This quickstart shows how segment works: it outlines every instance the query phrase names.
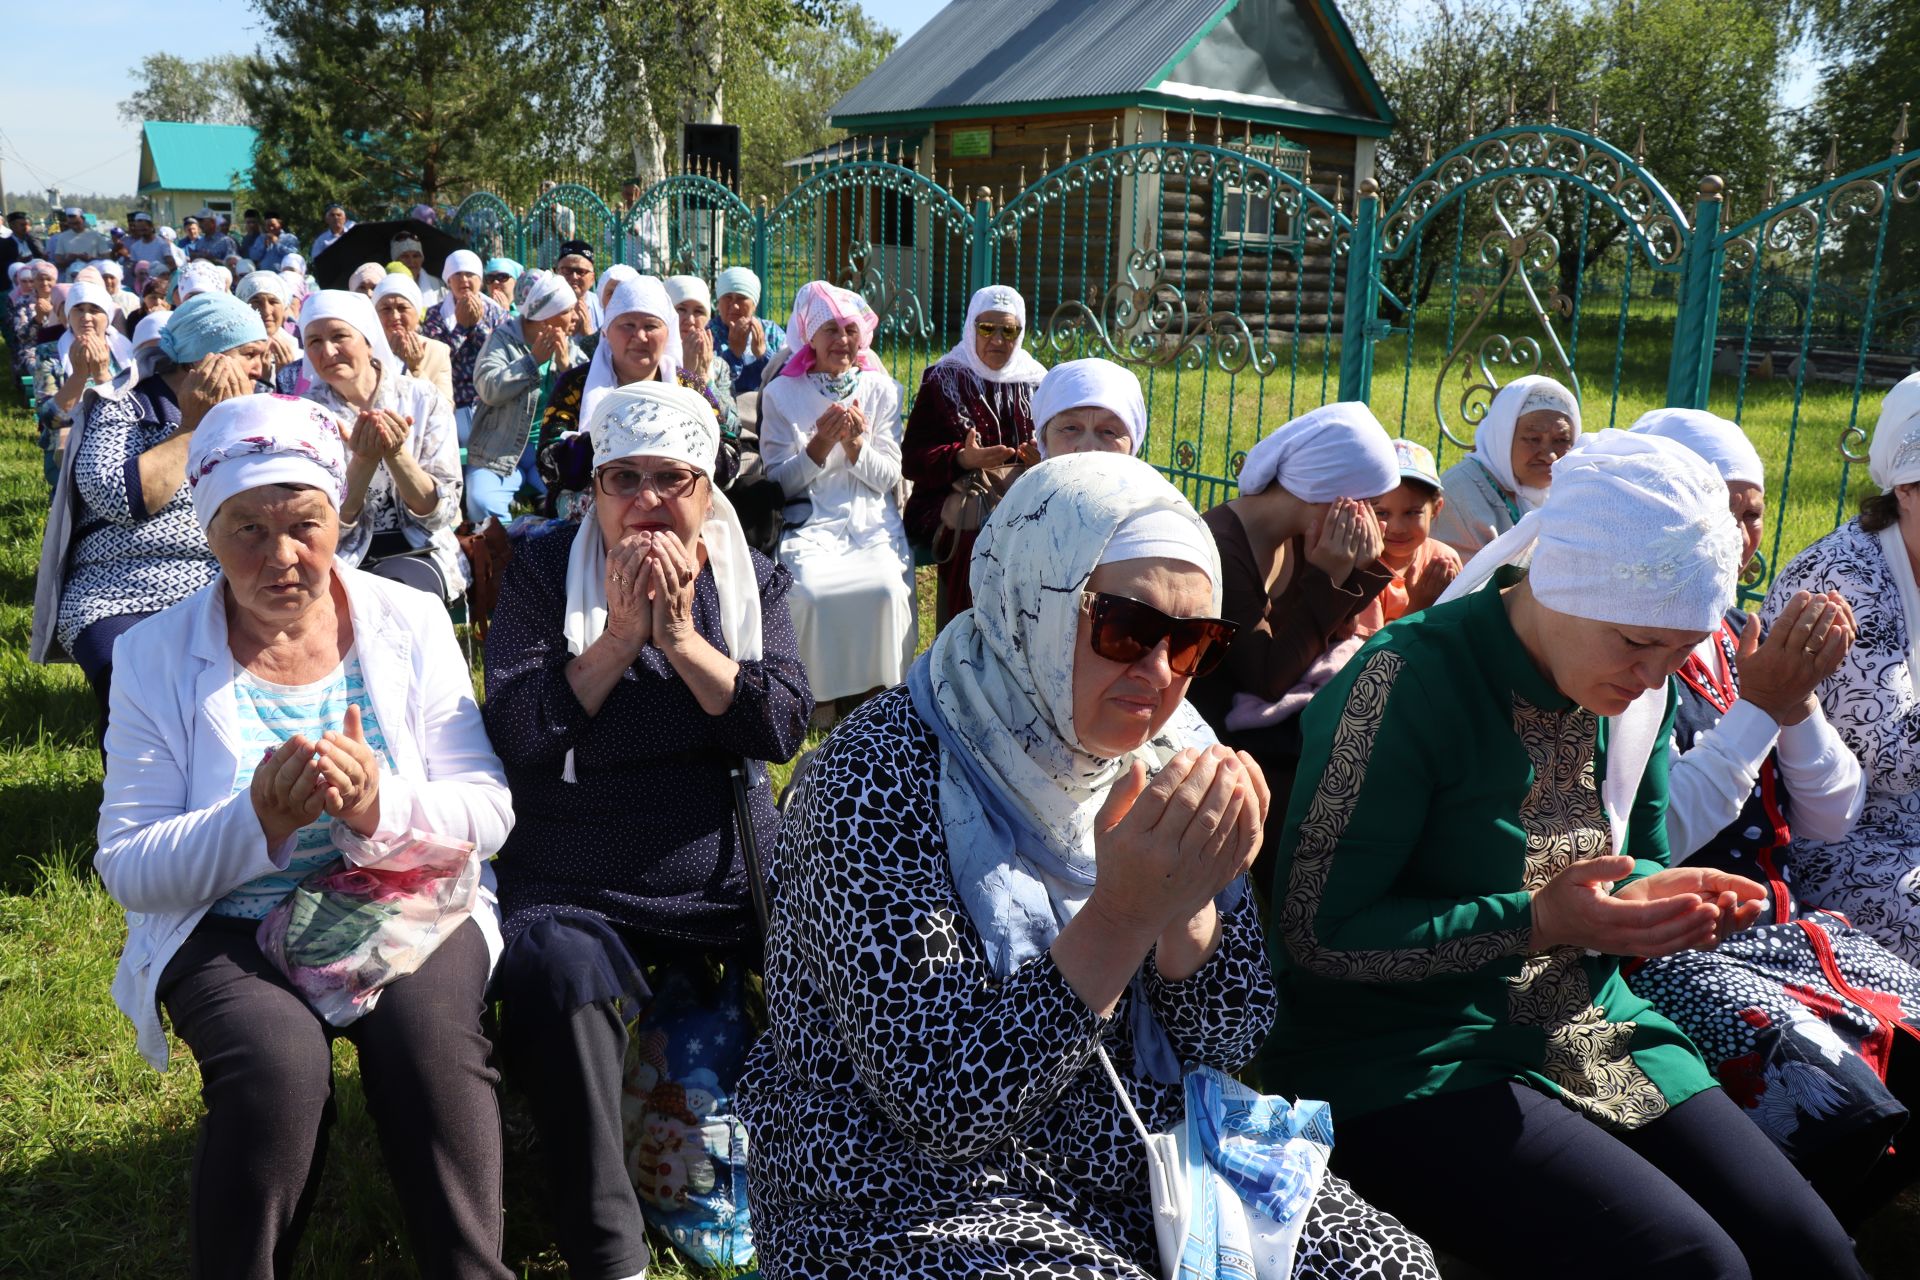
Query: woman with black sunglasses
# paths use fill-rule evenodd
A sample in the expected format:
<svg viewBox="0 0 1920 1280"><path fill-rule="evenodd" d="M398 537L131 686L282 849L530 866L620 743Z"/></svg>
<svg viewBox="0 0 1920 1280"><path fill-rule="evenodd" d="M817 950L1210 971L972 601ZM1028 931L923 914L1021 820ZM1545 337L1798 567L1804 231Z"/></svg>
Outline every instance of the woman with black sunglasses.
<svg viewBox="0 0 1920 1280"><path fill-rule="evenodd" d="M500 894L507 947L497 975L503 1064L528 1097L546 1158L555 1236L574 1275L612 1279L644 1274L648 1261L642 1206L623 1153L622 1068L628 1041L625 1001L666 985L658 966L703 972L708 961L752 965L759 949L741 822L749 820L759 848L771 848L777 821L764 771L754 766L742 815L730 770L743 761L789 760L802 739L812 700L787 608L788 574L749 547L727 497L713 483L720 431L709 402L693 389L642 381L598 395L586 426L594 445L593 508L522 543L506 569L486 645L486 723L514 794L518 824L503 854ZM680 1057L671 1084L696 1087L690 1080L733 1067ZM649 1208L676 1209L657 1178L648 1178ZM729 1086L724 1076L697 1087Z"/></svg>
<svg viewBox="0 0 1920 1280"><path fill-rule="evenodd" d="M1183 699L1190 678L1216 663L1234 628L1219 618L1219 566L1211 538L1184 497L1142 461L1095 452L1046 462L1017 481L982 529L971 560L974 607L953 620L900 686L871 699L837 728L786 805L766 977L771 1032L753 1049L735 1097L750 1135L749 1168L761 1272L772 1280L859 1273L903 1279L1094 1274L1143 1280L1158 1270L1142 1143L1094 1052L1104 1044L1147 1124L1161 1131L1184 1114L1183 1063L1235 1070L1264 1036L1276 1010L1244 874L1258 848L1269 794L1253 761L1217 745ZM1295 1276L1433 1277L1426 1247L1329 1178L1306 1213Z"/></svg>

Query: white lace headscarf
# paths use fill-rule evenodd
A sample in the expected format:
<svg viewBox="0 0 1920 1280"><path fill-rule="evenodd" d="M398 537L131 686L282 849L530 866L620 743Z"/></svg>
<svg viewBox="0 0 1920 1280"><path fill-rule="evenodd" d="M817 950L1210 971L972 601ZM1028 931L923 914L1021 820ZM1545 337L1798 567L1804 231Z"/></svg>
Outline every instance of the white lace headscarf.
<svg viewBox="0 0 1920 1280"><path fill-rule="evenodd" d="M667 339L665 349L658 363L657 380L672 385L684 360L676 313L664 284L657 277L636 275L618 285L605 308L600 338L588 370L579 410L579 419L583 424L590 419L600 399L620 383L614 364L610 329L614 321L624 315L636 312L656 317L667 329Z"/></svg>
<svg viewBox="0 0 1920 1280"><path fill-rule="evenodd" d="M1523 511L1536 508L1544 502L1548 490L1519 484L1512 467L1512 443L1519 417L1527 413L1550 409L1568 415L1573 427L1573 446L1578 448L1582 437L1582 421L1577 399L1564 385L1545 375L1530 375L1514 380L1496 394L1476 432L1472 456L1493 475L1500 487L1519 498Z"/></svg>

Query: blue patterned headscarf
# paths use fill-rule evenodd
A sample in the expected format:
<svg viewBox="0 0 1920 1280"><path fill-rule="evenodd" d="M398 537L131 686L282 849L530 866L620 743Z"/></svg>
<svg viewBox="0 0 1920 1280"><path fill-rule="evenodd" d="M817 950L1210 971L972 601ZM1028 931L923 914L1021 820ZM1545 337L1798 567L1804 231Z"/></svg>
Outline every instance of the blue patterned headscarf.
<svg viewBox="0 0 1920 1280"><path fill-rule="evenodd" d="M1139 759L1155 772L1181 749L1215 739L1185 702L1150 741L1117 760L1094 756L1081 744L1073 725L1073 678L1081 603L1088 580L1121 530L1139 518L1163 512L1153 523L1183 528L1189 558L1210 577L1212 613L1220 612L1220 565L1211 536L1184 496L1146 463L1123 454L1087 453L1054 459L1030 469L1015 483L981 530L970 562L974 607L954 619L909 671L908 686L916 709L940 742L940 804L953 878L994 970L1004 977L1048 948L1061 928L1086 904L1095 880L1094 821L1111 788ZM1168 1084L1180 1079L1180 1063L1136 978L1129 1012L1137 1066L1152 1078ZM1220 900L1225 907L1237 903L1245 887L1238 880Z"/></svg>
<svg viewBox="0 0 1920 1280"><path fill-rule="evenodd" d="M174 311L160 338L160 348L163 355L177 365L185 366L195 364L209 354L228 351L254 341L265 341L267 337L262 321L248 304L226 292L204 292L195 294Z"/></svg>

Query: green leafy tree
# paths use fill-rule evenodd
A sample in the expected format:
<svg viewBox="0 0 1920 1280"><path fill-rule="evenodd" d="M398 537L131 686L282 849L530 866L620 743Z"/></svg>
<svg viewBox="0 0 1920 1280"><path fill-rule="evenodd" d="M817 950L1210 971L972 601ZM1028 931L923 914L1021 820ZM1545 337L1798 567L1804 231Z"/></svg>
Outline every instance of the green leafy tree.
<svg viewBox="0 0 1920 1280"><path fill-rule="evenodd" d="M856 6L848 7L831 26L796 28L779 50L754 49L749 56L737 56L728 63L726 87L727 118L743 128L742 191L776 198L790 180L785 161L808 153L843 135L828 123L828 113L835 102L873 71L893 49L899 37Z"/></svg>
<svg viewBox="0 0 1920 1280"><path fill-rule="evenodd" d="M151 121L250 125L251 116L241 94L248 59L242 55L217 55L201 60L187 60L165 52L147 53L131 72L137 84L133 93L117 105L120 118L131 125Z"/></svg>

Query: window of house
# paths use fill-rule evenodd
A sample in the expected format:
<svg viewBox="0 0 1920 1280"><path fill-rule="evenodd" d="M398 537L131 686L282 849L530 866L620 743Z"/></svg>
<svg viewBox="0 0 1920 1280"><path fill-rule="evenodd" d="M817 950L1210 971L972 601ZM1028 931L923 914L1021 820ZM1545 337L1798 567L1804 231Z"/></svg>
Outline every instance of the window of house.
<svg viewBox="0 0 1920 1280"><path fill-rule="evenodd" d="M1262 245L1294 238L1290 202L1277 198L1264 182L1256 189L1223 181L1217 185L1216 240L1229 243ZM1276 134L1254 134L1250 145L1246 140L1228 141L1226 147L1301 178L1305 175L1308 151Z"/></svg>

